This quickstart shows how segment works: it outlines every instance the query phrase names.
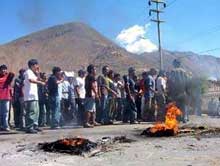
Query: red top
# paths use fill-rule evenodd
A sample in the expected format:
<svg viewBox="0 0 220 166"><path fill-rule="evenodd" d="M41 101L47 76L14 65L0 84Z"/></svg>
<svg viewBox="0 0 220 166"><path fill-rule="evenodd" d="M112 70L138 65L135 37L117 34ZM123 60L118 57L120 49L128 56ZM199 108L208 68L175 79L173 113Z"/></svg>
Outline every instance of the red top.
<svg viewBox="0 0 220 166"><path fill-rule="evenodd" d="M0 100L11 100L11 88L10 84L6 83L8 82L8 78L9 74L7 74L5 75L0 77Z"/></svg>

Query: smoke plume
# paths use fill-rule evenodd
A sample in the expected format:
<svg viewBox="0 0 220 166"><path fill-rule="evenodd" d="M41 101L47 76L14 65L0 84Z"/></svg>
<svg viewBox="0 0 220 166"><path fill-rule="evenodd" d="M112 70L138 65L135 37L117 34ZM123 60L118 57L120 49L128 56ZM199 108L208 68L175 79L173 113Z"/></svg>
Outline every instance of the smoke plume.
<svg viewBox="0 0 220 166"><path fill-rule="evenodd" d="M22 8L18 11L17 15L22 24L24 24L26 28L31 30L35 30L41 27L42 22L43 24L45 12L43 8L42 0L29 0L24 2L27 2L25 3L24 3Z"/></svg>

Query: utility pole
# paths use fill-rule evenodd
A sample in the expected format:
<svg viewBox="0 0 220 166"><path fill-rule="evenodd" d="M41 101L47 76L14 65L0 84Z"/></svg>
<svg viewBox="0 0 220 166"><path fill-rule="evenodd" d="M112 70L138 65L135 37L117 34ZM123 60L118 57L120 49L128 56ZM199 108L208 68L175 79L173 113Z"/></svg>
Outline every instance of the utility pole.
<svg viewBox="0 0 220 166"><path fill-rule="evenodd" d="M162 0L149 0L148 5L151 6L155 4L155 6L149 10L149 16L151 16L153 12L154 13L156 14L156 19L151 19L151 21L157 23L157 27L158 39L158 47L159 51L160 63L160 70L163 70L164 69L163 62L163 57L161 43L161 39L160 24L164 22L165 21L160 20L160 14L163 13L163 10L166 6L166 2L165 2ZM163 6L163 8L160 7Z"/></svg>

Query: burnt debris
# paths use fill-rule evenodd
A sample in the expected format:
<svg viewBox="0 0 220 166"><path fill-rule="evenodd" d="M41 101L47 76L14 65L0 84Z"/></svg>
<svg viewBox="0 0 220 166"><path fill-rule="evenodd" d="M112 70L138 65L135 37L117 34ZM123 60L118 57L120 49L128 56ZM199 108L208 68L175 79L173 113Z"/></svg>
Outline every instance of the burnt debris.
<svg viewBox="0 0 220 166"><path fill-rule="evenodd" d="M59 140L58 140L54 142L48 143L41 143L39 144L39 148L47 152L54 152L65 153L75 155L83 155L84 153L88 153L97 148L98 147L97 143L91 141L87 139L81 138L67 138Z"/></svg>
<svg viewBox="0 0 220 166"><path fill-rule="evenodd" d="M93 142L87 139L83 138L73 137L75 138L67 138L61 139L53 142L47 143L49 142L38 144L39 149L40 149L47 152L62 153L64 153L74 155L88 156L91 157L100 153L110 151L109 149L114 149L114 144L129 143L135 142L135 140L130 139L125 136L117 136L112 138L110 137L104 137L96 142Z"/></svg>
<svg viewBox="0 0 220 166"><path fill-rule="evenodd" d="M151 132L151 128L148 128L146 129L140 134L143 135L150 137L166 137L175 136L175 131L173 129L159 130L155 132Z"/></svg>

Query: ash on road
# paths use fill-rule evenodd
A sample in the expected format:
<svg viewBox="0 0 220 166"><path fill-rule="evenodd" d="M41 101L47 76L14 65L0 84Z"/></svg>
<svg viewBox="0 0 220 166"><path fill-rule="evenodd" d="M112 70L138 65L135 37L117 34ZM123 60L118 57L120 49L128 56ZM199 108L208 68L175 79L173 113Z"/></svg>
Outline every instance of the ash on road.
<svg viewBox="0 0 220 166"><path fill-rule="evenodd" d="M114 166L123 165L130 166L137 165L141 166L152 165L158 166L163 165L167 166L174 165L184 165L182 166L192 165L205 166L210 165L216 166L220 165L220 137L204 138L199 139L195 136L177 137L148 138L139 135L143 130L150 126L150 124L145 124L131 125L126 125L102 126L91 129L75 128L56 130L45 130L40 134L36 135L20 134L14 134L0 135L0 166L69 166L97 166L101 165L108 166ZM113 145L111 150L109 152L103 153L93 157L85 157L63 154L43 152L37 148L38 143L54 141L61 138L80 136L95 141L107 136L112 137L126 135L128 138L136 140L136 142ZM191 121L187 126L196 126L200 125L208 127L220 127L220 119L207 117L191 117Z"/></svg>

